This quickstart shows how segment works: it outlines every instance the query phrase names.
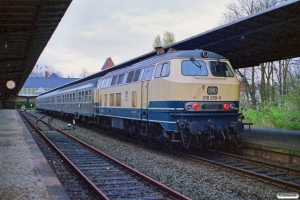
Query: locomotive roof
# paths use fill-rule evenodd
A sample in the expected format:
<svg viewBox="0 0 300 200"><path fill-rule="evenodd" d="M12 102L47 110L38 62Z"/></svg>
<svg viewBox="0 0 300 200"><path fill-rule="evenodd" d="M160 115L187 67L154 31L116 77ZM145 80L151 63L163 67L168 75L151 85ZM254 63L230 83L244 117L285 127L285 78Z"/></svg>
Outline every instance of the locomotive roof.
<svg viewBox="0 0 300 200"><path fill-rule="evenodd" d="M176 58L204 58L201 54L205 51L201 50L184 50L182 51L175 51L158 55L156 55L143 61L133 64L133 65L121 68L125 70L119 70L117 69L106 74L105 76L108 76L112 74L116 71L130 71L130 70L145 66L151 65L158 62L163 61L164 61ZM212 52L208 52L208 58L220 59L224 59L226 58L218 54Z"/></svg>
<svg viewBox="0 0 300 200"><path fill-rule="evenodd" d="M146 59L142 59L142 60L137 59L132 64L131 60L125 62L115 66L83 78L72 82L61 86L54 89L48 92L44 93L39 96L41 96L45 95L53 91L57 90L74 85L76 85L83 82L91 80L91 81L95 81L95 85L96 84L98 79L103 76L109 73L126 67L131 66L134 68L138 65L142 66L149 65L156 62L170 59L175 58L180 58L184 57L189 58L202 58L202 54L203 50L195 49L197 50L187 50L175 51L162 54L158 55L154 55L151 57ZM224 57L218 54L211 52L207 51L208 53L208 57L210 58L221 59L225 59ZM125 65L127 64L131 63L130 64L132 65Z"/></svg>

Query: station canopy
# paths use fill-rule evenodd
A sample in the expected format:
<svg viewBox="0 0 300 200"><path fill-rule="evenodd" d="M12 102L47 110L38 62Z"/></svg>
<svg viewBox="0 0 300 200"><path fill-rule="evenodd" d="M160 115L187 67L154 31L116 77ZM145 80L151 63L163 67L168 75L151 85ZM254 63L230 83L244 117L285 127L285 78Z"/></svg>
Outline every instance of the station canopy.
<svg viewBox="0 0 300 200"><path fill-rule="evenodd" d="M72 0L1 0L0 3L0 94L0 98L6 98L11 95L16 96L22 87L37 61L40 55L46 46L51 37L65 13ZM7 82L13 83L10 81L16 82L16 85L14 89L7 89ZM9 86L13 88L13 84Z"/></svg>
<svg viewBox="0 0 300 200"><path fill-rule="evenodd" d="M201 49L217 53L229 59L234 69L256 66L260 63L292 58L300 56L300 0L294 0L279 5L227 24L164 47L166 53L170 47L179 50L186 50ZM6 81L12 79L18 83L14 93L17 94L34 66L38 58L70 4L71 0L51 0L47 1L33 0L26 1L27 6L23 6L24 1L18 0L4 0L0 2L0 17L1 21L0 30L0 93L3 93ZM103 75L113 70L128 66L140 61L156 55L155 50L119 64L113 67L74 82L73 84ZM194 25L200 27L203 19L199 19L199 23Z"/></svg>
<svg viewBox="0 0 300 200"><path fill-rule="evenodd" d="M206 51L211 51L219 54L229 59L234 69L257 66L261 63L297 57L300 57L300 1L296 0L281 4L238 20L186 39L165 47L164 48L166 53L170 47L179 50L185 50L202 49ZM157 52L151 52L118 65L122 67L153 56ZM194 26L201 26L201 20Z"/></svg>

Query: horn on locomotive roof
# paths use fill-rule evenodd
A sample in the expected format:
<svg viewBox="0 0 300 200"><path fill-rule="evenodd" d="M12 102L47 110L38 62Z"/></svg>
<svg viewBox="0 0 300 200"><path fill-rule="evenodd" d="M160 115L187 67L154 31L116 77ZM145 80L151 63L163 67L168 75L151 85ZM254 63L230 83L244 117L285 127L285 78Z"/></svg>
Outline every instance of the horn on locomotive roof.
<svg viewBox="0 0 300 200"><path fill-rule="evenodd" d="M155 46L156 53L157 51L157 55L160 55L165 53L163 47L161 46L157 46L156 48Z"/></svg>

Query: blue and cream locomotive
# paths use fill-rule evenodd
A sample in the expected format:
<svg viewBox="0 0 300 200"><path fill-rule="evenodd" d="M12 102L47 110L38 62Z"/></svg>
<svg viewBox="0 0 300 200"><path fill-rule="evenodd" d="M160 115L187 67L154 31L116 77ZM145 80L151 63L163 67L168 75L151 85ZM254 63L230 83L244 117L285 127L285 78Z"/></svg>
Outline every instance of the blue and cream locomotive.
<svg viewBox="0 0 300 200"><path fill-rule="evenodd" d="M156 55L150 58L116 70L102 71L97 79L88 80L77 85L75 80L73 85L61 88L50 92L37 98L37 109L54 113L64 114L74 118L91 122L98 126L110 127L124 130L128 135L169 144L180 144L186 148L191 144L218 142L223 143L228 140L236 140L237 135L243 130L243 124L238 121L239 99L239 83L228 60L217 54L200 50L188 50L184 51L174 51ZM91 100L84 103L93 105L93 110L83 110L77 109L83 104L82 99L87 97L80 96L85 89L84 85L94 86L86 90L91 92ZM73 102L68 101L64 103L65 109L61 107L57 109L57 101L62 98L61 95L67 95L68 91L71 95ZM46 108L41 102L46 98L52 99ZM74 104L74 110L70 110L70 104Z"/></svg>

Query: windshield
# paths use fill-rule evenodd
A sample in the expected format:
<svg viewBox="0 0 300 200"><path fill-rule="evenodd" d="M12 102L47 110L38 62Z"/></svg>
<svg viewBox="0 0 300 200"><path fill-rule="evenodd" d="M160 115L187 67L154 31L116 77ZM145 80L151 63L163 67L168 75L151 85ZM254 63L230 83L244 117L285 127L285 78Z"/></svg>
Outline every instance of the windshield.
<svg viewBox="0 0 300 200"><path fill-rule="evenodd" d="M182 61L181 67L181 71L182 75L187 76L207 76L207 69L205 63L202 61L192 59L190 60L186 60Z"/></svg>
<svg viewBox="0 0 300 200"><path fill-rule="evenodd" d="M213 76L222 77L233 77L234 75L231 69L227 63L226 62L210 61L209 64L210 70Z"/></svg>

